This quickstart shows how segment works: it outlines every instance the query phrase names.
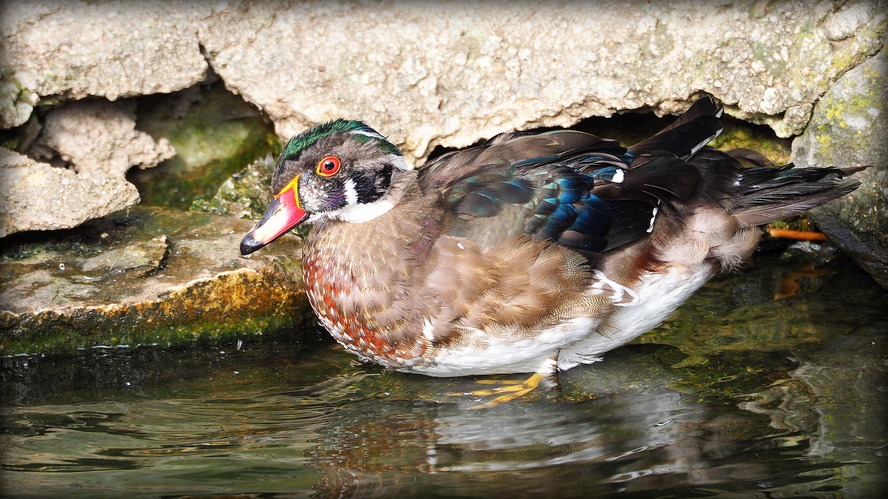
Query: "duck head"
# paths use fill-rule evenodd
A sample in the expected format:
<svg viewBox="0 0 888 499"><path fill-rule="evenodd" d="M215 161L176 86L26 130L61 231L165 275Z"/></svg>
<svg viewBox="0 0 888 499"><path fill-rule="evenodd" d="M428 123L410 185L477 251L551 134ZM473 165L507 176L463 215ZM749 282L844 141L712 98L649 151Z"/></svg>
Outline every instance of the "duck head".
<svg viewBox="0 0 888 499"><path fill-rule="evenodd" d="M363 222L378 217L396 205L403 190L396 188L412 170L397 147L380 134L362 122L338 119L316 126L290 139L279 156L272 179L272 190L274 197L262 218L243 239L240 246L241 255L247 255L261 248L303 222L309 223L329 218L352 222Z"/></svg>

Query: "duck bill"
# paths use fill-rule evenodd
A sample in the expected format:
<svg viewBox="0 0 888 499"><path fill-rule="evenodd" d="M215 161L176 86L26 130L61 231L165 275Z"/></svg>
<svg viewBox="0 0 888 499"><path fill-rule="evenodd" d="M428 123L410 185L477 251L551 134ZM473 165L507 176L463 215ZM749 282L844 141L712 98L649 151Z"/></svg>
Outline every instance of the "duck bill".
<svg viewBox="0 0 888 499"><path fill-rule="evenodd" d="M273 199L262 218L242 240L240 246L240 253L245 256L252 253L270 243L306 219L308 214L298 206L295 196L291 195L279 195Z"/></svg>

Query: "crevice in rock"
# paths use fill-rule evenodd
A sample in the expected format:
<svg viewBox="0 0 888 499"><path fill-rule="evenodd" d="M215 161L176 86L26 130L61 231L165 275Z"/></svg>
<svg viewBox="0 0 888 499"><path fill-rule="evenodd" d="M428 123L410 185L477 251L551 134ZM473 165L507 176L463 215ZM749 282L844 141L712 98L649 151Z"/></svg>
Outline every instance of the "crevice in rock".
<svg viewBox="0 0 888 499"><path fill-rule="evenodd" d="M254 106L226 89L223 81L209 68L204 82L179 92L139 97L137 112L138 127L156 139L167 138L178 151L176 156L149 170L131 170L126 178L138 188L144 204L183 209L189 209L195 201L213 196L218 188L225 180L255 159L279 150L280 145L269 119Z"/></svg>
<svg viewBox="0 0 888 499"><path fill-rule="evenodd" d="M610 117L591 117L583 119L567 129L581 131L607 138L617 139L624 145L630 145L654 135L674 121L674 116L657 117L653 112L632 111L621 113L617 113ZM745 147L760 151L775 162L782 164L789 162L792 138L780 138L769 126L756 124L723 115L722 120L725 126L723 133L710 144L721 149L728 149ZM463 148L451 148L438 145L429 153L427 162L442 155ZM539 127L531 130L537 132L561 129L562 127ZM469 148L483 143L486 139L476 141Z"/></svg>

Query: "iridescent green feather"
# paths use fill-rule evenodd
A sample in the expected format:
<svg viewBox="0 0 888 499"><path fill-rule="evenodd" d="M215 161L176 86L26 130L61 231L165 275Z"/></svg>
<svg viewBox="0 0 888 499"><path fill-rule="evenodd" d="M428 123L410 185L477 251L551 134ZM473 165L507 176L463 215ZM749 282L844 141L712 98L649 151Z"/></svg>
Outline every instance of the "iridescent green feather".
<svg viewBox="0 0 888 499"><path fill-rule="evenodd" d="M384 137L372 128L361 121L354 120L336 119L321 124L291 138L282 151L281 158L288 160L297 160L301 153L321 139L339 133L353 133L353 139L364 142L376 140L382 149L389 154L402 155L395 145L384 139ZM372 136L377 135L379 139Z"/></svg>

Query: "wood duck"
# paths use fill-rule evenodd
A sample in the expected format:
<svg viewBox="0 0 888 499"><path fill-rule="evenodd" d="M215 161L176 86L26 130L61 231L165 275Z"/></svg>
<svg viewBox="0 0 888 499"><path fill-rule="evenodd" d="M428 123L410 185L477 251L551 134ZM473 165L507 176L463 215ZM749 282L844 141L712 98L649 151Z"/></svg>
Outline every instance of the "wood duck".
<svg viewBox="0 0 888 499"><path fill-rule="evenodd" d="M721 132L722 103L705 96L662 132L627 149L615 141L571 130L501 134L480 145L441 156L418 170L408 165L396 146L362 121L337 120L324 123L291 138L277 161L271 185L274 197L265 214L239 246L243 255L251 254L302 222L315 224L303 244L304 291L324 327L350 352L394 370L442 377L512 373L534 373L528 380L481 394L502 394L484 407L522 395L556 371L599 360L600 355L654 328L718 271L738 267L757 247L761 225L800 213L854 190L860 183L845 177L861 168L793 168L792 164L778 167L753 150L722 151L704 146Z"/></svg>

